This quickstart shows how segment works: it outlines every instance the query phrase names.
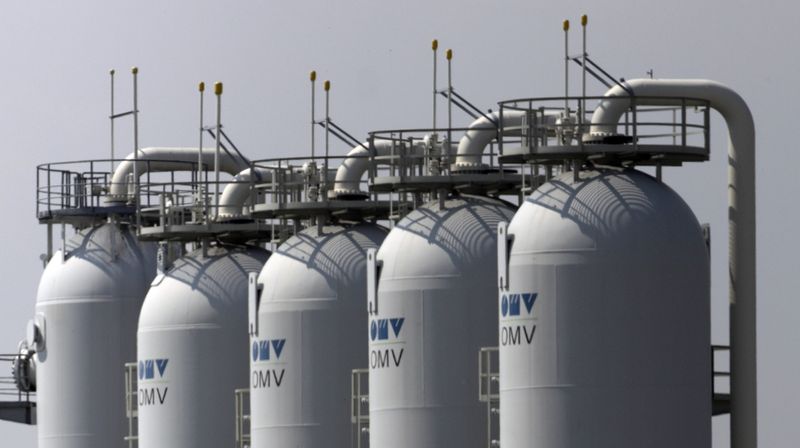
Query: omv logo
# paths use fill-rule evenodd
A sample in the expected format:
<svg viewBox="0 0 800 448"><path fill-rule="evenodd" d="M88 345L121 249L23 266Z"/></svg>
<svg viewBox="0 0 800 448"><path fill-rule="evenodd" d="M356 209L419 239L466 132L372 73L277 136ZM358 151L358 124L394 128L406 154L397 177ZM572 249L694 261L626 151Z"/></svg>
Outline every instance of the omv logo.
<svg viewBox="0 0 800 448"><path fill-rule="evenodd" d="M531 315L533 307L538 295L537 293L522 293L520 294L504 294L501 299L501 311L502 317L519 316L522 314L523 304L527 315Z"/></svg>
<svg viewBox="0 0 800 448"><path fill-rule="evenodd" d="M261 361L278 360L281 356L286 343L286 339L274 339L270 340L254 340L252 344L252 358L254 362Z"/></svg>
<svg viewBox="0 0 800 448"><path fill-rule="evenodd" d="M168 364L169 359L150 359L146 360L140 360L138 364L138 374L139 380L150 380L158 378L163 378Z"/></svg>
<svg viewBox="0 0 800 448"><path fill-rule="evenodd" d="M371 321L370 328L370 337L371 341L382 341L399 338L404 322L405 318L391 318L387 319L376 319Z"/></svg>

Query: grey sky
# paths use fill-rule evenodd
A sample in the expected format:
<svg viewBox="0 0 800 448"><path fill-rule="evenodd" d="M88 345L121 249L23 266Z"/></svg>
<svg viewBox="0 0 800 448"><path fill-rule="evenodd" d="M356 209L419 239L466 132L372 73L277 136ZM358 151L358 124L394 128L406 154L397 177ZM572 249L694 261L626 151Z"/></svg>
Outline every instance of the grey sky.
<svg viewBox="0 0 800 448"><path fill-rule="evenodd" d="M507 98L563 94L561 20L590 15L590 55L615 75L635 79L653 67L656 77L710 78L730 85L749 102L756 122L757 135L760 446L787 447L800 438L800 390L794 380L800 376L797 356L800 277L792 260L800 247L796 226L800 212L781 204L799 190L790 178L800 164L800 152L788 147L797 139L792 107L798 103L800 66L794 46L800 40L795 3L772 1L587 1L583 2L363 0L285 2L134 1L4 1L0 15L0 85L2 104L0 131L6 140L0 190L7 217L1 225L7 241L0 260L8 288L0 309L0 353L13 351L33 310L44 245L44 230L34 218L35 165L43 162L108 157L108 68L118 68L118 109L129 107L129 66L140 66L141 145L196 145L197 111L196 83L224 80L223 121L240 148L252 158L308 154L308 70L317 69L321 79L332 79L332 117L360 137L373 129L430 126L430 39L438 37L443 48L454 48L454 84L465 96L486 109ZM712 125L712 162L665 171L665 180L681 193L701 220L712 224L712 294L714 343L727 342L727 299L726 136L723 122L716 116ZM0 422L0 438L5 446L36 446L34 429ZM118 152L127 154L133 148L128 125L118 127ZM714 447L726 446L727 418L716 418ZM579 52L577 33L573 33L573 53ZM469 121L459 114L457 126ZM594 95L603 92L592 84Z"/></svg>

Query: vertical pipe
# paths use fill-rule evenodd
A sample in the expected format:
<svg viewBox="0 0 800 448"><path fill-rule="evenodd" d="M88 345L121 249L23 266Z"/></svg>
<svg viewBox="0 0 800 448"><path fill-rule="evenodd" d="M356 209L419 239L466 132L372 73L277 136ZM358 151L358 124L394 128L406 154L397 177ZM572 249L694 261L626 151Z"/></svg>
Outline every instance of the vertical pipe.
<svg viewBox="0 0 800 448"><path fill-rule="evenodd" d="M584 121L585 110L586 86L586 69L587 47L587 32L588 16L584 14L581 18L582 32L582 96L580 108L579 121L581 132L583 132L582 126ZM582 143L582 138L578 140Z"/></svg>
<svg viewBox="0 0 800 448"><path fill-rule="evenodd" d="M133 169L134 181L134 187L135 201L137 210L136 215L137 234L138 234L140 227L139 198L138 155L139 151L138 138L138 67L133 66L131 70L133 77L133 108L134 130L134 165Z"/></svg>
<svg viewBox="0 0 800 448"><path fill-rule="evenodd" d="M205 83L201 81L198 86L199 96L199 138L198 155L197 178L198 194L200 194L202 187L203 155L202 153L203 147L204 121L204 99Z"/></svg>
<svg viewBox="0 0 800 448"><path fill-rule="evenodd" d="M110 141L111 167L110 172L114 172L115 167L114 165L115 149L114 145L115 143L114 124L115 118L114 95L115 91L114 84L114 80L115 70L111 69L109 72L110 76L110 88L111 92L110 99Z"/></svg>
<svg viewBox="0 0 800 448"><path fill-rule="evenodd" d="M646 80L631 80L626 83L641 97L649 97L648 105L674 105L677 98L688 97L708 101L709 105L721 113L727 124L729 136L728 161L729 275L729 306L731 357L731 440L733 448L756 448L758 443L757 374L757 339L756 214L755 130L752 115L746 103L736 92L721 84L706 80ZM595 112L591 121L598 123L608 123L623 114L621 106L608 102L602 102ZM605 96L629 96L621 87L614 87ZM685 100L681 100L681 135L685 122ZM665 98L659 101L653 100L655 96ZM615 109L612 115L607 115L610 109Z"/></svg>
<svg viewBox="0 0 800 448"><path fill-rule="evenodd" d="M565 58L564 69L565 91L565 113L568 113L569 107L569 82L568 75L569 69L568 36L569 27L570 25L569 20L564 20L563 24L564 38L564 50Z"/></svg>
<svg viewBox="0 0 800 448"><path fill-rule="evenodd" d="M436 118L437 116L437 97L436 99L437 91L437 60L438 40L434 39L432 42L431 47L433 51L433 88L432 107L433 111L432 126L435 135L435 131L437 122Z"/></svg>
<svg viewBox="0 0 800 448"><path fill-rule="evenodd" d="M53 226L52 222L47 222L47 253L45 263L49 262L52 257L53 251Z"/></svg>
<svg viewBox="0 0 800 448"><path fill-rule="evenodd" d="M330 120L329 116L329 112L330 86L331 84L329 80L324 81L325 101L325 155L326 161L329 154L329 124Z"/></svg>
<svg viewBox="0 0 800 448"><path fill-rule="evenodd" d="M312 161L315 157L315 98L315 91L316 71L311 71L309 76L311 84L311 153Z"/></svg>
<svg viewBox="0 0 800 448"><path fill-rule="evenodd" d="M216 141L214 159L215 181L215 210L214 214L215 218L218 218L219 208L219 198L220 176L220 159L221 137L221 97L223 90L223 84L220 82L215 82L215 94L217 98L216 130Z"/></svg>
<svg viewBox="0 0 800 448"><path fill-rule="evenodd" d="M452 69L451 65L453 54L453 49L447 49L446 54L448 73L447 72L448 82L448 89L447 93L448 105L448 144L445 150L448 157L448 161L449 163L450 144L452 141Z"/></svg>
<svg viewBox="0 0 800 448"><path fill-rule="evenodd" d="M327 200L327 187L328 182L327 177L329 150L329 126L330 118L329 114L330 106L330 88L331 84L329 80L324 81L325 101L325 156L322 168L322 181L323 187L322 192L323 200Z"/></svg>

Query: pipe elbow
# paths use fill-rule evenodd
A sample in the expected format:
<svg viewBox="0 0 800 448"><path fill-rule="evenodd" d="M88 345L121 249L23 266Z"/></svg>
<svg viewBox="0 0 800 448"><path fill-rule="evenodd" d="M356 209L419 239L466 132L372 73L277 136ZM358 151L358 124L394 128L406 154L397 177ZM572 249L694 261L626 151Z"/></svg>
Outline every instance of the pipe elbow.
<svg viewBox="0 0 800 448"><path fill-rule="evenodd" d="M220 197L218 211L214 220L220 222L242 219L247 217L244 208L251 197L251 186L253 182L268 182L272 180L272 171L258 167L254 171L249 168L238 173L225 187Z"/></svg>
<svg viewBox="0 0 800 448"><path fill-rule="evenodd" d="M334 182L333 190L330 192L329 197L337 199L353 199L366 198L368 195L360 190L359 185L364 173L368 170L369 164L369 142L365 142L360 145L353 148L347 155L337 170ZM382 142L375 142L376 147Z"/></svg>
<svg viewBox="0 0 800 448"><path fill-rule="evenodd" d="M525 115L525 111L515 110L503 110L502 114L496 111L480 117L470 124L468 129L459 142L453 171L463 171L480 170L486 167L482 162L482 156L487 146L496 138L501 126L505 135L520 135L522 125Z"/></svg>

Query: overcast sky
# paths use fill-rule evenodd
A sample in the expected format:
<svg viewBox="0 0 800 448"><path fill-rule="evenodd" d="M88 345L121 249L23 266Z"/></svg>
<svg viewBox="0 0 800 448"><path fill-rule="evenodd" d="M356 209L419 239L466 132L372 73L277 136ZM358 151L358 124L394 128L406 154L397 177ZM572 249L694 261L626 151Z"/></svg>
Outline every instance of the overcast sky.
<svg viewBox="0 0 800 448"><path fill-rule="evenodd" d="M118 110L130 106L129 67L140 66L141 146L188 146L197 144L197 81L225 81L224 120L228 132L247 156L254 158L308 154L308 71L314 69L332 82L332 117L357 136L375 129L430 126L430 39L439 37L442 48L454 48L454 86L476 104L489 109L502 99L563 94L561 20L590 15L589 54L619 78L643 77L650 68L661 78L709 78L728 84L742 95L751 107L757 128L759 388L760 446L787 447L800 440L800 403L797 317L800 313L800 280L794 259L800 246L796 225L800 212L785 205L799 189L791 179L800 162L800 152L795 148L797 119L790 110L798 101L797 6L793 2L715 0L542 2L538 1L385 1L373 0L237 2L185 1L51 1L7 0L0 6L0 66L1 132L6 145L0 188L6 218L0 225L7 236L0 262L8 286L0 308L0 352L13 352L33 311L46 234L35 218L35 166L44 162L109 157L108 68L118 68ZM664 179L686 199L701 221L712 225L713 343L727 343L727 216L725 123L716 115L712 125L712 159L709 163L665 170ZM1 445L35 447L35 429L0 421ZM714 418L714 447L727 446L727 417ZM128 126L118 126L118 154L133 149ZM470 121L459 115L457 126ZM591 93L602 94L596 84Z"/></svg>

